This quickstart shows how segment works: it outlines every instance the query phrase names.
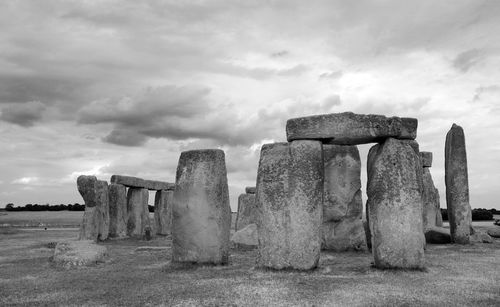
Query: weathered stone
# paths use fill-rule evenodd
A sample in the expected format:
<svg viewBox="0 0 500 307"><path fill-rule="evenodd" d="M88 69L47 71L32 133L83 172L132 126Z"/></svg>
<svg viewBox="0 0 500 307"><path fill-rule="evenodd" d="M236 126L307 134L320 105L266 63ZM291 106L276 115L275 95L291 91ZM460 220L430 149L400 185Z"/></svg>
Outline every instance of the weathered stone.
<svg viewBox="0 0 500 307"><path fill-rule="evenodd" d="M260 218L258 222L259 234L259 250L258 265L276 269L290 268L304 270L315 268L319 261L321 242L320 238L322 217L323 177L324 172L322 154L322 144L318 141L295 141L289 144L285 143L266 144L262 147L258 170L256 202L260 212Z"/></svg>
<svg viewBox="0 0 500 307"><path fill-rule="evenodd" d="M109 206L110 223L109 226L109 236L115 238L122 238L127 236L127 222L128 218L127 207L127 200L126 187L120 184L115 184L111 183L108 188Z"/></svg>
<svg viewBox="0 0 500 307"><path fill-rule="evenodd" d="M257 221L259 241L259 252L257 261L258 265L278 269L290 267L289 254L289 217L288 184L288 178L290 158L288 143L276 143L272 144L264 144L261 149L260 157L257 175L257 182L256 203L261 213L261 218Z"/></svg>
<svg viewBox="0 0 500 307"><path fill-rule="evenodd" d="M166 246L140 246L136 248L135 248L134 252L162 252L166 251L170 249L170 247Z"/></svg>
<svg viewBox="0 0 500 307"><path fill-rule="evenodd" d="M473 243L493 243L493 240L491 236L487 233L481 230L477 229L471 228L470 242Z"/></svg>
<svg viewBox="0 0 500 307"><path fill-rule="evenodd" d="M79 239L82 240L103 240L107 239L109 232L109 216L108 193L107 183L104 181L100 181L94 176L87 176L83 175L78 177L77 181L78 189L85 203L85 210L80 228Z"/></svg>
<svg viewBox="0 0 500 307"><path fill-rule="evenodd" d="M420 152L420 156L422 165L424 167L430 167L432 166L433 156L432 152L430 152L422 151L424 152Z"/></svg>
<svg viewBox="0 0 500 307"><path fill-rule="evenodd" d="M446 244L451 243L451 238L450 234L449 229L440 227L433 227L425 230L425 234L426 242L430 244Z"/></svg>
<svg viewBox="0 0 500 307"><path fill-rule="evenodd" d="M147 189L141 188L132 188L132 187L128 189L127 198L127 209L128 213L127 228L127 235L138 238L142 238L145 233L145 227L150 226L148 204L149 194Z"/></svg>
<svg viewBox="0 0 500 307"><path fill-rule="evenodd" d="M422 169L423 171L423 185L424 187L422 196L423 200L423 219L424 231L429 228L436 227L436 218L439 212L440 215L440 204L439 193L434 184L429 168L426 167Z"/></svg>
<svg viewBox="0 0 500 307"><path fill-rule="evenodd" d="M420 156L419 144L416 140L404 139L403 140L399 140L402 144L409 145L414 151L417 155L418 156Z"/></svg>
<svg viewBox="0 0 500 307"><path fill-rule="evenodd" d="M156 191L155 198L155 206L154 214L155 228L156 234L163 235L169 235L171 232L172 208L173 200L173 191L164 190Z"/></svg>
<svg viewBox="0 0 500 307"><path fill-rule="evenodd" d="M188 262L222 264L227 264L229 255L229 241L231 222L231 212L229 201L225 156L223 150L194 150L181 153L176 174L176 187L173 198L172 240L172 261L177 262Z"/></svg>
<svg viewBox="0 0 500 307"><path fill-rule="evenodd" d="M231 242L238 248L245 249L252 249L257 248L258 244L258 238L257 225L252 223L234 233L231 238Z"/></svg>
<svg viewBox="0 0 500 307"><path fill-rule="evenodd" d="M369 221L375 266L379 268L424 268L424 249L425 239L423 231L421 186L418 185L422 175L419 157L411 147L393 138L389 138L384 142L376 147L376 152L371 151L371 156L369 160L367 192L368 196L368 207Z"/></svg>
<svg viewBox="0 0 500 307"><path fill-rule="evenodd" d="M312 116L290 119L286 123L287 140L314 139L322 140L326 143L341 145L352 145L379 142L389 137L401 139L415 139L417 129L418 121L413 118L386 117L381 115L367 115L355 114L351 112L345 112Z"/></svg>
<svg viewBox="0 0 500 307"><path fill-rule="evenodd" d="M441 208L439 207L438 207L436 213L436 220L435 225L438 227L443 227L443 221L441 212ZM436 188L436 193L439 194L439 192Z"/></svg>
<svg viewBox="0 0 500 307"><path fill-rule="evenodd" d="M103 246L95 244L93 240L82 240L78 241L64 241L57 244L54 251L54 255L52 259L53 263L57 266L63 267L67 269L74 267L91 265L104 261L107 254L107 249Z"/></svg>
<svg viewBox="0 0 500 307"><path fill-rule="evenodd" d="M360 217L349 217L337 222L324 222L322 226L322 248L328 250L340 252L341 251L361 251L367 249L364 226Z"/></svg>
<svg viewBox="0 0 500 307"><path fill-rule="evenodd" d="M322 248L339 251L344 250L353 250L366 249L365 236L361 220L362 216L361 179L360 180L361 167L361 163L358 150L356 146L343 145L331 145L323 144L324 166L324 189L323 212L322 239ZM348 244L354 244L349 247Z"/></svg>
<svg viewBox="0 0 500 307"><path fill-rule="evenodd" d="M500 227L496 226L492 226L487 229L487 234L491 236L492 237L496 238L500 238Z"/></svg>
<svg viewBox="0 0 500 307"><path fill-rule="evenodd" d="M172 190L176 187L173 183L163 182L164 181L145 180L141 178L129 176L113 175L111 178L111 183L121 184L127 187L138 188L144 188L150 190Z"/></svg>
<svg viewBox="0 0 500 307"><path fill-rule="evenodd" d="M469 195L468 176L466 150L464 133L462 127L454 124L446 135L445 154L445 173L446 197L451 236L454 243L462 244L466 244L470 243L470 231L472 220L471 208L469 201Z"/></svg>
<svg viewBox="0 0 500 307"><path fill-rule="evenodd" d="M245 193L250 194L255 194L256 192L256 187L246 187L245 189Z"/></svg>
<svg viewBox="0 0 500 307"><path fill-rule="evenodd" d="M256 206L255 198L255 194L241 194L238 198L238 209L235 226L235 230L237 231L244 228L248 225L253 223L257 223L258 217L258 210Z"/></svg>

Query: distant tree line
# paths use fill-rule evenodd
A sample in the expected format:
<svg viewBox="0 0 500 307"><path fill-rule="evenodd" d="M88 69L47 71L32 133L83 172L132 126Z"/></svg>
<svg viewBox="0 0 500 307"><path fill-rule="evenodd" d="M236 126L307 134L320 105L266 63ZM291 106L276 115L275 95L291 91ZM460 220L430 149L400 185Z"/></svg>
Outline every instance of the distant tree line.
<svg viewBox="0 0 500 307"><path fill-rule="evenodd" d="M489 209L479 208L477 209L472 209L472 220L475 221L487 221L492 220L494 219L493 215L495 215L500 214L500 211L495 209ZM443 221L447 221L448 220L448 216L447 209L441 209L440 208Z"/></svg>
<svg viewBox="0 0 500 307"><path fill-rule="evenodd" d="M8 203L5 208L6 211L62 211L66 210L71 211L85 211L85 205L77 203L65 205L66 204L52 205L46 204L42 205L36 204L27 204L24 206L16 206L12 203Z"/></svg>

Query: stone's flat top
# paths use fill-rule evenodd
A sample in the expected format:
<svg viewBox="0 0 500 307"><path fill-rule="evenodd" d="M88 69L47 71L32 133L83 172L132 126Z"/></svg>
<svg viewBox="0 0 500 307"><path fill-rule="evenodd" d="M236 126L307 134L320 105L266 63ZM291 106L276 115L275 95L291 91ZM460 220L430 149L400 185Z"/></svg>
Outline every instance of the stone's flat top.
<svg viewBox="0 0 500 307"><path fill-rule="evenodd" d="M256 192L256 187L246 187L245 189L245 193L250 194L255 194Z"/></svg>
<svg viewBox="0 0 500 307"><path fill-rule="evenodd" d="M66 268L91 265L104 261L107 251L106 247L97 244L91 240L81 240L77 241L66 241L60 242L56 245L53 258L53 262L58 266Z"/></svg>
<svg viewBox="0 0 500 307"><path fill-rule="evenodd" d="M121 184L128 187L141 188L145 188L149 190L172 190L175 188L175 184L167 182L150 180L145 180L141 178L130 176L117 175L113 175L110 180L112 182L110 183Z"/></svg>
<svg viewBox="0 0 500 307"><path fill-rule="evenodd" d="M432 166L433 156L432 152L422 151L421 153L420 151L420 156L423 168L424 167L430 167Z"/></svg>
<svg viewBox="0 0 500 307"><path fill-rule="evenodd" d="M381 115L370 115L357 114L350 112L337 113L318 115L289 119L286 124L287 141L306 139L316 139L321 140L325 143L341 145L352 145L379 142L389 137L401 139L415 139L418 123L417 119L411 118L389 117Z"/></svg>

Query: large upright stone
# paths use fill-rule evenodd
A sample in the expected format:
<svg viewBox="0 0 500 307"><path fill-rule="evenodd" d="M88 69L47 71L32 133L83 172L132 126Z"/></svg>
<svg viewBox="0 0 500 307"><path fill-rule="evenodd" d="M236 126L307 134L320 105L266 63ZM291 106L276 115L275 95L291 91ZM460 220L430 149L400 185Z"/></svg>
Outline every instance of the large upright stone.
<svg viewBox="0 0 500 307"><path fill-rule="evenodd" d="M258 210L256 206L255 198L255 194L241 194L238 198L238 208L235 226L235 232L243 228L244 228L250 224L256 224L258 217Z"/></svg>
<svg viewBox="0 0 500 307"><path fill-rule="evenodd" d="M127 209L128 213L127 228L127 235L138 238L142 238L145 234L146 227L150 227L148 204L149 194L147 189L141 188L129 188L127 195Z"/></svg>
<svg viewBox="0 0 500 307"><path fill-rule="evenodd" d="M365 236L362 221L362 214L361 181L360 177L361 169L361 164L359 152L356 146L342 145L323 145L324 163L324 191L323 214L322 237L322 249L338 251L366 249Z"/></svg>
<svg viewBox="0 0 500 307"><path fill-rule="evenodd" d="M109 232L109 213L108 198L107 183L104 181L100 181L94 176L88 176L82 175L77 178L77 184L78 190L85 202L85 210L80 228L79 239L82 240L92 240L94 241L107 239Z"/></svg>
<svg viewBox="0 0 500 307"><path fill-rule="evenodd" d="M428 229L436 227L437 215L440 214L440 206L439 193L437 189L434 184L430 171L428 167L424 167L422 171L423 171L423 183L424 187L422 196L423 200L423 219L424 231Z"/></svg>
<svg viewBox="0 0 500 307"><path fill-rule="evenodd" d="M258 222L259 246L258 265L276 269L290 268L304 270L315 268L319 262L321 243L321 231L323 192L323 177L324 173L322 151L322 144L318 141L295 141L289 144L285 143L266 144L262 147L257 180L257 187L256 202L260 212L260 218Z"/></svg>
<svg viewBox="0 0 500 307"><path fill-rule="evenodd" d="M351 112L345 112L343 113L337 113L320 115L289 119L286 124L287 139L288 141L304 139L317 139L322 140L326 143L341 145L353 145L377 142L383 141L385 138L390 137L401 139L415 139L417 129L418 121L413 118L386 117L381 115L367 115L355 114Z"/></svg>
<svg viewBox="0 0 500 307"><path fill-rule="evenodd" d="M171 232L172 210L173 198L173 190L160 190L155 193L154 215L155 227L156 234L163 235L169 235Z"/></svg>
<svg viewBox="0 0 500 307"><path fill-rule="evenodd" d="M122 238L127 236L127 221L128 217L127 208L127 200L126 187L120 184L111 183L108 188L109 200L109 213L110 217L109 232L109 236L112 237Z"/></svg>
<svg viewBox="0 0 500 307"><path fill-rule="evenodd" d="M422 151L421 153L420 151L420 156L423 168L432 166L433 157L432 152L430 152Z"/></svg>
<svg viewBox="0 0 500 307"><path fill-rule="evenodd" d="M222 264L227 264L229 253L229 241L231 222L231 212L229 201L225 156L223 150L195 150L182 152L178 164L176 176L176 187L173 198L172 243L172 261L177 262L188 262Z"/></svg>
<svg viewBox="0 0 500 307"><path fill-rule="evenodd" d="M420 184L422 172L417 170L417 166L421 168L420 158L411 147L393 138L389 138L383 143L374 147L369 156L368 183L367 191L368 197L368 211L373 253L376 267L381 268L408 268L413 269L424 268L424 249L425 239L423 231L422 214L422 193Z"/></svg>
<svg viewBox="0 0 500 307"><path fill-rule="evenodd" d="M466 244L470 243L472 216L469 200L468 174L465 139L463 129L454 123L446 136L445 151L445 174L446 198L452 242L460 244Z"/></svg>

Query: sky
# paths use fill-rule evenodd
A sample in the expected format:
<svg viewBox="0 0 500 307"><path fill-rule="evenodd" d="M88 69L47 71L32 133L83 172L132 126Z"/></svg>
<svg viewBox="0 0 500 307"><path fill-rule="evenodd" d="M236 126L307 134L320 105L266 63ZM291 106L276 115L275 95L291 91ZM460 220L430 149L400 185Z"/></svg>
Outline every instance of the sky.
<svg viewBox="0 0 500 307"><path fill-rule="evenodd" d="M351 111L357 113L418 118L419 123L417 140L421 150L435 153L431 172L441 197L441 207L446 208L444 178L444 145L447 132L454 122L464 128L466 138L471 208L500 208L500 74L500 2L475 0L431 1L188 1L55 1L51 0L15 1L0 1L0 208L11 202L17 205L30 203L49 204L84 202L76 190L76 178L84 173L108 181L113 173L174 182L180 152L193 149L218 148L225 150L232 210L237 209L237 196L255 184L261 144L286 140L285 123L290 118L317 114ZM363 191L366 186L366 155L371 145L361 145Z"/></svg>

